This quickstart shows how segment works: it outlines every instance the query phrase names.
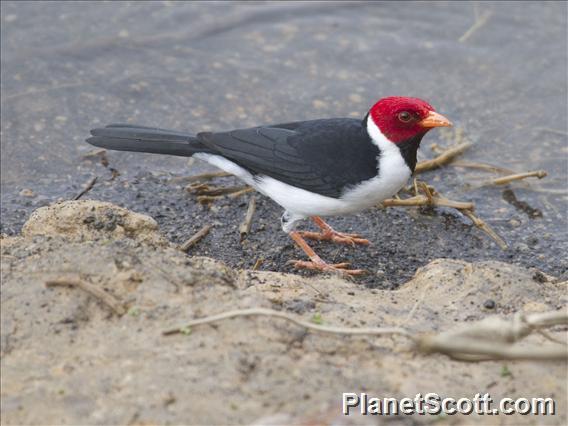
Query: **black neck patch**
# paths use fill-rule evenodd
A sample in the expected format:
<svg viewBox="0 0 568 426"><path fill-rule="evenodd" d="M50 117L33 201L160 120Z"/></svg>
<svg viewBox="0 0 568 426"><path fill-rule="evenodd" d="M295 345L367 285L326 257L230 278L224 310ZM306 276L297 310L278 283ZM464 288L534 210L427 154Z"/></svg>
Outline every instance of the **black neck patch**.
<svg viewBox="0 0 568 426"><path fill-rule="evenodd" d="M421 141L425 134L426 133L422 133L415 136L402 142L396 144L400 151L403 158L404 158L405 162L410 169L413 174L414 172L417 161L417 151L420 145Z"/></svg>

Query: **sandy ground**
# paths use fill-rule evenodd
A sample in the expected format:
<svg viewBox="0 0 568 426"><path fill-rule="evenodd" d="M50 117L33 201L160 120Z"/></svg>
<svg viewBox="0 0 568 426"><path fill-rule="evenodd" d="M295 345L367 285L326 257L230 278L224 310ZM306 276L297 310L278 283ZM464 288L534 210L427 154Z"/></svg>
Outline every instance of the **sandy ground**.
<svg viewBox="0 0 568 426"><path fill-rule="evenodd" d="M165 337L162 332L194 318L241 308L270 308L325 325L356 327L401 327L420 333L440 332L496 314L510 319L515 312L531 313L566 309L566 284L535 270L498 262L474 262L439 259L418 270L413 278L395 291L371 289L337 277L303 277L290 274L231 269L210 258L187 256L161 235L154 219L106 203L82 201L58 204L35 212L23 229L22 236L2 238L2 424L303 424L314 423L336 424L427 424L440 421L450 424L566 424L566 362L492 361L473 363L453 360L444 355L417 353L403 336L360 337L319 334L274 318L240 318L184 329L185 333ZM537 418L530 416L416 417L369 418L341 416L341 392L364 392L377 396L401 397L430 392L458 398L488 392L495 400L505 397L553 397L557 402L557 415ZM45 287L48 280L79 277L116 298L124 308L125 314L119 316L99 300L77 288ZM555 345L540 336L529 336L520 345ZM566 328L555 328L551 335L565 340Z"/></svg>

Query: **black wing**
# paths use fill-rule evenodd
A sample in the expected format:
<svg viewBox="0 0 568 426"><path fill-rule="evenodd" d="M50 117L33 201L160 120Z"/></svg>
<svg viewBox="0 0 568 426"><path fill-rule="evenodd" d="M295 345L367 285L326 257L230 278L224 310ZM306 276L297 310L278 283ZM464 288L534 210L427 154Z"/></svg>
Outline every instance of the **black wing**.
<svg viewBox="0 0 568 426"><path fill-rule="evenodd" d="M379 150L371 141L360 120L341 118L338 119L317 120L238 130L219 133L201 133L196 136L201 143L256 175L266 175L296 187L326 196L337 198L341 196L345 188L376 176L378 172L378 160Z"/></svg>

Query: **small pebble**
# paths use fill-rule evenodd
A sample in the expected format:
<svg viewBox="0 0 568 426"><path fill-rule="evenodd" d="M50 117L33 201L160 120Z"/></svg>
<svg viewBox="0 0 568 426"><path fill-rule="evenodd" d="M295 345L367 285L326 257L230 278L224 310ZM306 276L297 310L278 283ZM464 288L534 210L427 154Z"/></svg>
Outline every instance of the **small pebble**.
<svg viewBox="0 0 568 426"><path fill-rule="evenodd" d="M36 196L36 195L31 189L27 188L23 189L19 192L19 195L23 197L27 197L32 198Z"/></svg>
<svg viewBox="0 0 568 426"><path fill-rule="evenodd" d="M486 309L491 310L495 309L496 305L495 301L491 299L487 299L483 304L483 307Z"/></svg>

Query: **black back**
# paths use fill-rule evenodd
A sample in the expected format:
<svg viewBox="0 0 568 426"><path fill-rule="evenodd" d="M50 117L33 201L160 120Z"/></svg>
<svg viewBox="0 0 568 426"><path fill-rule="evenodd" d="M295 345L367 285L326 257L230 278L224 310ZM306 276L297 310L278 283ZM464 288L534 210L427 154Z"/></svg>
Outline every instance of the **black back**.
<svg viewBox="0 0 568 426"><path fill-rule="evenodd" d="M346 188L377 176L379 149L371 140L361 120L344 118L289 123L216 133L201 133L197 135L197 141L209 148L209 152L216 152L244 168L256 176L268 176L298 188L330 197L339 198Z"/></svg>

